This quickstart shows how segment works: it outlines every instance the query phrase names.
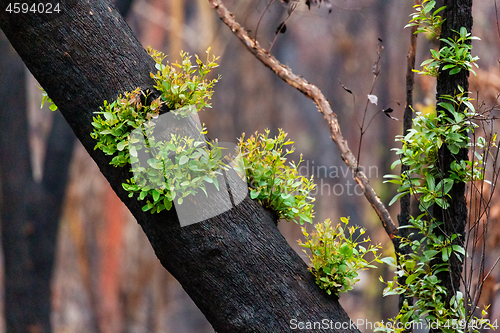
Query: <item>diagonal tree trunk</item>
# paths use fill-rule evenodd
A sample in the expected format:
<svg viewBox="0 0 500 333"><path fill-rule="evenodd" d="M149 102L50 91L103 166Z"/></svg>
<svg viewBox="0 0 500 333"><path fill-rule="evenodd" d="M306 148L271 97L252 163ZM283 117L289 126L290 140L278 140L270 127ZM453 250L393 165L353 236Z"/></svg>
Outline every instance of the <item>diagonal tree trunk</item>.
<svg viewBox="0 0 500 333"><path fill-rule="evenodd" d="M349 319L335 297L329 297L316 286L313 277L300 257L290 248L272 220L258 204L248 198L231 210L203 222L181 228L174 209L154 215L141 211L142 203L128 196L121 185L131 174L124 168L115 168L109 165L110 158L94 148L95 142L90 136L93 112L98 110L103 101L114 99L119 93L139 87L152 90L153 82L149 75L154 70L154 63L141 46L116 10L106 0L86 2L71 0L60 3L61 14L10 14L5 11L8 1L2 0L0 4L0 26L29 69L59 107L66 120L120 198L127 206L143 229L163 266L176 278L205 315L217 332L283 332L291 330L291 321L320 321L325 319L345 326L332 330L322 327L314 331L359 332L349 323ZM212 205L221 204L215 195L204 209L209 210Z"/></svg>

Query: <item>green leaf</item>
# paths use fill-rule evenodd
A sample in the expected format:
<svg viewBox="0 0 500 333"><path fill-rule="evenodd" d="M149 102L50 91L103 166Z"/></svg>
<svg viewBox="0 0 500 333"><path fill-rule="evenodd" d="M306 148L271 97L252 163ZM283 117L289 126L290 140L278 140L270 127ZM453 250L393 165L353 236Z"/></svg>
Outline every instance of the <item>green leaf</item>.
<svg viewBox="0 0 500 333"><path fill-rule="evenodd" d="M340 249L340 253L344 255L349 256L349 257L352 256L352 248L350 248L348 244L344 244Z"/></svg>
<svg viewBox="0 0 500 333"><path fill-rule="evenodd" d="M395 160L391 165L391 170L395 168L396 166L401 164L401 160L399 159L397 160Z"/></svg>
<svg viewBox="0 0 500 333"><path fill-rule="evenodd" d="M463 39L464 38L467 36L467 29L465 27L461 27L460 30L460 35Z"/></svg>
<svg viewBox="0 0 500 333"><path fill-rule="evenodd" d="M447 262L449 258L449 254L451 253L451 249L447 247L443 248L441 252L442 252L442 260L445 262Z"/></svg>
<svg viewBox="0 0 500 333"><path fill-rule="evenodd" d="M131 156L136 157L137 157L137 152L135 146L131 146L129 149L129 152Z"/></svg>
<svg viewBox="0 0 500 333"><path fill-rule="evenodd" d="M392 267L397 267L395 260L393 257L384 257L386 258L381 258L380 261Z"/></svg>
<svg viewBox="0 0 500 333"><path fill-rule="evenodd" d="M125 141L122 141L117 144L117 148L119 151L123 151L124 147L128 145L128 143L125 139Z"/></svg>
<svg viewBox="0 0 500 333"><path fill-rule="evenodd" d="M410 285L414 280L418 278L418 275L417 274L413 274L409 276L408 276L405 281L406 285Z"/></svg>
<svg viewBox="0 0 500 333"><path fill-rule="evenodd" d="M152 193L153 199L156 203L158 201L160 197L160 193L156 190L153 190Z"/></svg>
<svg viewBox="0 0 500 333"><path fill-rule="evenodd" d="M464 256L466 255L465 250L462 246L458 245L452 245L452 247L453 251L457 252L463 255Z"/></svg>
<svg viewBox="0 0 500 333"><path fill-rule="evenodd" d="M427 174L426 177L427 186L429 191L434 191L435 189L435 179L431 174Z"/></svg>
<svg viewBox="0 0 500 333"><path fill-rule="evenodd" d="M427 258L431 259L438 253L439 253L438 251L434 250L426 250L425 252L424 250L424 254Z"/></svg>
<svg viewBox="0 0 500 333"><path fill-rule="evenodd" d="M435 1L431 1L423 8L423 12L426 13L428 13L433 9L435 5Z"/></svg>
<svg viewBox="0 0 500 333"><path fill-rule="evenodd" d="M452 145L447 145L448 148L452 154L458 154L460 149L459 146L458 146L454 144L450 144Z"/></svg>
<svg viewBox="0 0 500 333"><path fill-rule="evenodd" d="M454 182L454 181L448 178L446 178L442 181L444 181L444 193L449 193L449 192L453 186Z"/></svg>
<svg viewBox="0 0 500 333"><path fill-rule="evenodd" d="M151 209L152 207L153 209L153 204L152 204L148 202L147 204L142 207L142 211L147 211Z"/></svg>
<svg viewBox="0 0 500 333"><path fill-rule="evenodd" d="M424 61L419 65L422 67L423 67L431 63L432 61L433 63L433 59L428 59Z"/></svg>
<svg viewBox="0 0 500 333"><path fill-rule="evenodd" d="M437 104L439 105L437 106L440 106L445 109L451 113L454 113L455 111L455 110L452 104L445 102L441 102Z"/></svg>
<svg viewBox="0 0 500 333"><path fill-rule="evenodd" d="M186 156L182 156L179 161L179 165L183 165L188 162L189 158Z"/></svg>
<svg viewBox="0 0 500 333"><path fill-rule="evenodd" d="M106 120L110 120L113 119L113 114L110 112L104 112L103 114Z"/></svg>
<svg viewBox="0 0 500 333"><path fill-rule="evenodd" d="M389 205L390 206L395 203L398 199L409 193L408 191L404 191L404 192L399 193L394 196L390 202Z"/></svg>
<svg viewBox="0 0 500 333"><path fill-rule="evenodd" d="M449 71L449 75L451 75L458 74L461 70L461 68L460 67L457 67L453 68L453 69Z"/></svg>
<svg viewBox="0 0 500 333"><path fill-rule="evenodd" d="M312 223L312 221L310 217L304 214L298 214L299 217L303 220L307 222Z"/></svg>
<svg viewBox="0 0 500 333"><path fill-rule="evenodd" d="M251 199L255 199L259 196L260 192L258 191L251 190L250 193L250 195Z"/></svg>
<svg viewBox="0 0 500 333"><path fill-rule="evenodd" d="M172 205L172 201L169 201L165 196L163 203L166 209L169 210L171 209Z"/></svg>

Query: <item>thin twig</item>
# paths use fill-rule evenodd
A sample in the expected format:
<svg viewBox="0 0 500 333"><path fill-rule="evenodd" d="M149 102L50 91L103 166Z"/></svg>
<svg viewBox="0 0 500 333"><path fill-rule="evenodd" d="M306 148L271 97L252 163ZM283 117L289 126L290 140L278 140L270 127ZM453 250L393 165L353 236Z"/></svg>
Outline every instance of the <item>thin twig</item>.
<svg viewBox="0 0 500 333"><path fill-rule="evenodd" d="M222 20L240 40L255 57L287 83L301 92L307 97L314 101L329 126L332 139L340 150L342 158L351 171L356 181L362 189L367 199L379 217L386 232L393 242L397 242L396 236L397 232L397 228L392 219L387 209L369 182L368 178L358 167L357 161L341 132L336 114L332 110L329 103L321 92L319 88L296 75L286 66L282 64L274 57L259 46L258 42L252 39L241 25L235 21L234 15L225 7L221 0L208 0L210 4L217 12Z"/></svg>
<svg viewBox="0 0 500 333"><path fill-rule="evenodd" d="M495 11L496 17L497 31L500 38L500 27L498 17L498 12L496 0L495 1Z"/></svg>
<svg viewBox="0 0 500 333"><path fill-rule="evenodd" d="M259 26L260 26L261 21L263 18L265 14L268 10L270 6L275 0L271 0L266 6L266 7L263 12L259 19L257 24L256 26L254 39L257 40Z"/></svg>
<svg viewBox="0 0 500 333"><path fill-rule="evenodd" d="M293 13L297 6L297 2L293 2L290 6L287 17L281 24L276 32L275 38L273 40L268 51L270 53L281 31L288 21Z"/></svg>
<svg viewBox="0 0 500 333"><path fill-rule="evenodd" d="M369 98L367 98L365 107L362 120L360 127L360 138L358 147L358 151L357 160L359 165L363 137L366 132L366 131L369 126L365 129L364 125L365 123L368 107L370 102L371 102ZM369 95L372 95L374 90L377 79L379 77L380 73L380 68L381 52L383 49L383 45L380 45L378 50L377 51L377 55L378 57L376 62L374 63L373 68L373 73L374 75Z"/></svg>

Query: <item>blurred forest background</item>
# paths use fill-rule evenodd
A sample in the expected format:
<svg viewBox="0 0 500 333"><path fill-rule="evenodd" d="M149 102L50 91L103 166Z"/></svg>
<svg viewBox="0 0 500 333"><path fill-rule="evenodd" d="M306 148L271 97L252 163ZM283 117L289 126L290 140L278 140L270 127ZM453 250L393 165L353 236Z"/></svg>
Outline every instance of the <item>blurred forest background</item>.
<svg viewBox="0 0 500 333"><path fill-rule="evenodd" d="M117 197L80 144L63 128L57 142L71 145L67 185L59 223L52 291L52 321L55 332L205 333L214 330L179 285L159 263L140 227ZM181 49L203 57L208 46L220 59L216 73L223 77L215 89L212 108L200 113L200 118L208 127L210 137L234 143L243 131L248 135L269 128L274 133L282 127L296 144L295 160L303 153L302 174L314 175L317 183L316 221L331 218L335 223L342 216L350 216L352 222L364 226L375 243L382 243L385 256L393 255L393 248L377 217L360 191L340 156L321 115L311 101L283 82L253 57L219 19L206 0L132 0L127 21L145 48L149 45L169 55L167 60L175 62ZM302 0L286 23L286 33L278 35L271 51L280 61L321 89L338 115L341 128L353 152L357 154L360 135L359 126L373 79L372 67L378 57L377 51L383 46L380 56L381 71L373 92L378 98L378 105L368 105L367 119L374 117L363 139L360 162L384 202L388 203L395 193L395 187L382 183L396 157L390 149L397 146L393 138L402 132L402 121L387 118L381 110L392 107L394 117L402 120L405 101L406 58L411 31L405 28L414 2L409 0L332 0L331 14L325 5L309 9ZM29 157L32 181L23 183L29 193L42 179L50 149L49 141L61 120L58 114L40 107L41 95L33 78L23 68L22 92L13 91L11 72L1 72L1 89L25 100L25 109L10 109L10 113L27 114L29 146L23 158ZM477 78L471 77L471 90L485 108L496 107L500 86L500 33L494 0L475 1L473 9L474 21L473 35L482 39L474 42L473 54L480 57ZM362 279L351 293L341 295L340 301L352 320L363 319L373 322L394 316L397 311L397 297L382 298L383 285L377 277L392 278L392 272L386 267L362 273ZM269 0L227 0L226 4L239 22L255 36L259 20L258 41L267 50L275 38L278 26L287 16L287 7L280 1L274 1L266 10ZM497 195L493 201L487 244L486 271L500 254L500 206ZM481 304L491 304L489 319L500 319L500 268L496 267L486 281ZM424 111L435 105L435 79L417 75L414 99L416 109ZM283 222L278 226L291 245L307 260L296 241L302 235L298 225ZM2 33L0 37L0 69L11 68L10 61L19 62ZM431 43L422 36L418 39L417 66L428 57ZM0 123L2 141L22 150L22 146L6 137L10 123ZM53 182L64 180L64 171L58 170ZM399 212L399 204L390 207L393 220ZM3 192L3 211L10 194ZM2 310L9 311L9 304L1 303ZM354 94L345 92L342 84Z"/></svg>

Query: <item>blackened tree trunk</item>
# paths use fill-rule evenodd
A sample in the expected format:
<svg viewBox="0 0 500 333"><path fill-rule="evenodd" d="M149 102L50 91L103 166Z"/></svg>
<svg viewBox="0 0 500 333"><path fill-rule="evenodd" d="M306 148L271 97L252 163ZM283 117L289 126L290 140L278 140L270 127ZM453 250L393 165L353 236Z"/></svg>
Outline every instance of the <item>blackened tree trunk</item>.
<svg viewBox="0 0 500 333"><path fill-rule="evenodd" d="M142 203L128 196L121 184L132 175L124 168L115 168L109 165L110 158L94 148L95 142L91 137L93 112L98 111L104 100L113 100L121 93L139 87L152 90L154 83L148 74L155 70L153 61L144 50L116 10L106 1L98 0L90 2L71 0L60 3L61 14L10 14L4 10L10 1L0 0L0 26L31 72L57 105L77 136L120 198L127 206L143 229L163 266L176 278L205 315L217 332L291 332L291 321L320 321L324 319L344 325L340 329L319 328L314 331L358 332L356 328L349 325L349 319L335 297L329 297L317 287L305 263L289 246L263 208L248 197L233 209L203 222L181 228L174 209L153 215L142 211ZM214 197L211 204L216 206L218 198Z"/></svg>
<svg viewBox="0 0 500 333"><path fill-rule="evenodd" d="M452 198L449 198L450 206L448 209L444 210L435 205L433 215L437 220L443 222L442 227L437 231L449 238L453 234L460 235L453 243L464 246L466 220L467 220L467 205L465 195L465 183L455 183L449 193ZM458 1L452 0L448 0L443 3L446 7L443 13L443 19L445 19L442 29L441 38L454 38L461 27L465 27L469 33L472 29L472 0L464 0ZM454 96L459 93L458 86L461 86L467 92L470 84L468 82L469 72L462 69L460 73L450 76L448 71L441 71L437 83L437 98L438 102L442 101L439 96L446 95L450 95ZM460 285L463 265L454 253L450 258L449 263L450 272L442 272L438 276L444 286L448 291L446 300L447 304L459 289ZM447 177L451 171L450 166L453 161L468 160L468 149L462 149L456 154L452 154L445 145L438 151L438 165L443 174ZM440 47L447 46L442 41Z"/></svg>

